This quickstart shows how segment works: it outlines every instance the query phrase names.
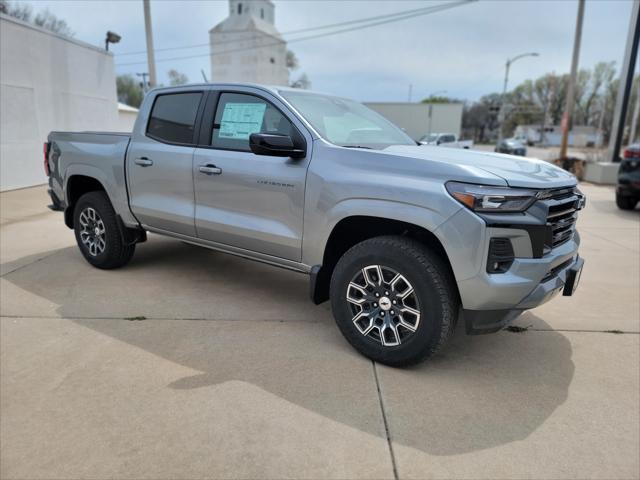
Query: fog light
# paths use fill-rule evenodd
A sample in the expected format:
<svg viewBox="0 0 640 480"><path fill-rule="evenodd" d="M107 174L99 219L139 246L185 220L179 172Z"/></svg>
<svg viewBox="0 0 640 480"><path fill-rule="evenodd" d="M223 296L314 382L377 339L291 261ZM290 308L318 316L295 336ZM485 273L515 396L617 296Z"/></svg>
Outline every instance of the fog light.
<svg viewBox="0 0 640 480"><path fill-rule="evenodd" d="M492 274L499 273L504 273L509 270L514 260L514 251L510 239L506 238L492 238L490 241L487 265L487 272Z"/></svg>

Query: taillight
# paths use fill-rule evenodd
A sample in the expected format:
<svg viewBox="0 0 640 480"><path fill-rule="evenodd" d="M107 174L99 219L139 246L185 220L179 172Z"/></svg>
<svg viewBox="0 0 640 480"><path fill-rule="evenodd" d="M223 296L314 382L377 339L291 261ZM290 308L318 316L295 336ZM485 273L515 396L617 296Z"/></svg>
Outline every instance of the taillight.
<svg viewBox="0 0 640 480"><path fill-rule="evenodd" d="M44 164L44 169L46 176L50 176L50 171L49 167L48 156L50 147L50 143L48 142L44 142L43 146Z"/></svg>
<svg viewBox="0 0 640 480"><path fill-rule="evenodd" d="M640 158L640 150L633 149L629 148L627 148L626 150L625 148L624 155L623 153L624 158Z"/></svg>

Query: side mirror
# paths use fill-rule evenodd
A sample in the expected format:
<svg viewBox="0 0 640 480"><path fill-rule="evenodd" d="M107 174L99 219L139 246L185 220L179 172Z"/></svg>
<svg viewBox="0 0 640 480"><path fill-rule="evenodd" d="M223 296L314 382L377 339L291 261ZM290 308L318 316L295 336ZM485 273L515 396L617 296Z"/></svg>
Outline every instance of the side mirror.
<svg viewBox="0 0 640 480"><path fill-rule="evenodd" d="M297 147L291 137L286 135L271 134L265 133L254 133L250 135L249 142L250 149L254 154L284 157L299 158L303 158L306 153L304 149Z"/></svg>

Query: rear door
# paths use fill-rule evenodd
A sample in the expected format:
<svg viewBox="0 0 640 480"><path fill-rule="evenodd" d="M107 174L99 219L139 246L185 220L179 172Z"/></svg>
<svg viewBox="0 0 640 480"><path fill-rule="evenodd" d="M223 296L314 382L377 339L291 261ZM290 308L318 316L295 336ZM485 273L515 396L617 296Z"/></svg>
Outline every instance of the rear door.
<svg viewBox="0 0 640 480"><path fill-rule="evenodd" d="M311 137L302 125L277 98L266 92L240 91L212 92L202 120L203 127L209 123L209 130L201 133L201 143L194 155L195 212L197 235L203 239L259 253L300 262L301 257L305 180L310 157ZM257 132L287 135L297 134L305 137L307 156L301 159L256 155L249 149L249 135Z"/></svg>
<svg viewBox="0 0 640 480"><path fill-rule="evenodd" d="M195 237L194 212L195 207L192 164L196 141L196 127L199 115L204 106L205 91L179 91L157 95L153 102L149 112L139 112L149 119L146 125L137 125L127 157L127 170L131 210L139 221L146 226L170 232Z"/></svg>

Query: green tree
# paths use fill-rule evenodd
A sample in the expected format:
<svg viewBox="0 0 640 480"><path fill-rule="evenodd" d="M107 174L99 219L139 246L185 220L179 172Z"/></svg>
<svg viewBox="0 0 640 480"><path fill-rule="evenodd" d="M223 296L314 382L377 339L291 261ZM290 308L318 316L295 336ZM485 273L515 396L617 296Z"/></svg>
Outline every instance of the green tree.
<svg viewBox="0 0 640 480"><path fill-rule="evenodd" d="M144 97L144 93L140 84L132 75L126 74L128 75L119 75L116 79L117 93L118 101L125 104L138 108L141 104Z"/></svg>
<svg viewBox="0 0 640 480"><path fill-rule="evenodd" d="M460 103L461 101L457 99L453 99L445 96L436 96L432 95L424 99L420 102L423 103Z"/></svg>

